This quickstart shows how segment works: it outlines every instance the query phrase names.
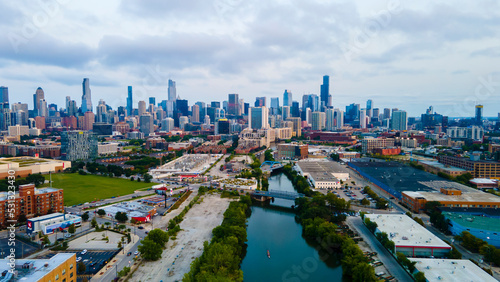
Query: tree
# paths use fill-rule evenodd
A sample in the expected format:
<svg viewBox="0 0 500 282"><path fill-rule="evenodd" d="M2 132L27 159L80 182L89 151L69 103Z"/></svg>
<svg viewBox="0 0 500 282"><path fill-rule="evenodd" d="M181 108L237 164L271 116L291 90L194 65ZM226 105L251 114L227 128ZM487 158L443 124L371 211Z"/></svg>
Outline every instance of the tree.
<svg viewBox="0 0 500 282"><path fill-rule="evenodd" d="M98 215L102 217L102 216L106 215L106 213L103 209L99 209L97 212Z"/></svg>
<svg viewBox="0 0 500 282"><path fill-rule="evenodd" d="M377 230L376 229L378 226L376 222L372 222L369 218L365 218L365 224L368 230L373 233Z"/></svg>
<svg viewBox="0 0 500 282"><path fill-rule="evenodd" d="M82 216L81 216L83 221L85 222L88 221L89 217L89 213L88 212L84 212L86 213L82 214Z"/></svg>
<svg viewBox="0 0 500 282"><path fill-rule="evenodd" d="M446 258L451 259L462 259L462 254L453 246L451 251L446 254Z"/></svg>
<svg viewBox="0 0 500 282"><path fill-rule="evenodd" d="M31 174L26 178L26 182L35 184L35 186L39 186L45 182L45 177L43 175L39 174Z"/></svg>
<svg viewBox="0 0 500 282"><path fill-rule="evenodd" d="M79 274L83 274L86 270L86 268L85 263L81 262L79 262L77 268L77 270Z"/></svg>
<svg viewBox="0 0 500 282"><path fill-rule="evenodd" d="M138 249L141 254L142 257L146 260L150 260L155 261L161 258L161 255L163 251L161 246L155 242L150 239L146 238L141 241L141 245L139 245Z"/></svg>
<svg viewBox="0 0 500 282"><path fill-rule="evenodd" d="M169 240L167 232L163 231L159 229L155 229L151 231L150 231L146 238L151 240L157 243L163 248L168 241Z"/></svg>
<svg viewBox="0 0 500 282"><path fill-rule="evenodd" d="M152 179L152 176L148 173L144 174L143 176L145 183L150 183Z"/></svg>
<svg viewBox="0 0 500 282"><path fill-rule="evenodd" d="M362 205L366 205L365 206L370 204L370 201L365 198L363 198L361 202Z"/></svg>
<svg viewBox="0 0 500 282"><path fill-rule="evenodd" d="M123 223L127 221L128 219L128 217L126 213L124 212L118 212L115 214L115 218L118 222Z"/></svg>
<svg viewBox="0 0 500 282"><path fill-rule="evenodd" d="M74 234L76 231L75 224L71 224L68 229L68 231L70 234Z"/></svg>
<svg viewBox="0 0 500 282"><path fill-rule="evenodd" d="M379 280L376 278L374 268L367 263L364 262L357 265L353 268L353 272L352 276L353 280L351 281L368 282L375 282Z"/></svg>
<svg viewBox="0 0 500 282"><path fill-rule="evenodd" d="M25 214L23 213L21 213L18 218L18 222L23 223L25 223L27 220L27 218Z"/></svg>
<svg viewBox="0 0 500 282"><path fill-rule="evenodd" d="M98 227L97 226L97 222L95 217L93 218L92 218L91 222L91 226L94 228Z"/></svg>

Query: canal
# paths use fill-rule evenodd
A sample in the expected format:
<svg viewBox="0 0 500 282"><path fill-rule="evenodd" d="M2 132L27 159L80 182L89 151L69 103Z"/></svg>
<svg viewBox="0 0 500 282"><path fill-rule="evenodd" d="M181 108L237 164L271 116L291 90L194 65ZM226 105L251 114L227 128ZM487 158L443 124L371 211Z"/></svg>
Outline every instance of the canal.
<svg viewBox="0 0 500 282"><path fill-rule="evenodd" d="M244 281L248 282L259 281L288 281L292 282L307 281L342 281L342 269L337 259L331 256L324 261L320 259L314 243L308 243L302 236L302 226L295 221L295 215L289 207L294 204L292 200L276 199L272 204L255 204L252 208L252 214L248 221L247 233L248 243L247 253L241 265L244 275ZM291 192L295 191L291 182L283 173L269 177L269 189L287 191ZM269 249L270 259L266 256Z"/></svg>

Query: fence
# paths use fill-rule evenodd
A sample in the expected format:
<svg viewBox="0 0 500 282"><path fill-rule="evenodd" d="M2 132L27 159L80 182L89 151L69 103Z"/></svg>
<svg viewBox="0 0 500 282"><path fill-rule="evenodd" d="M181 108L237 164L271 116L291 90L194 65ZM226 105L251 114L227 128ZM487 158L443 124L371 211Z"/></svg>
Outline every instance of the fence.
<svg viewBox="0 0 500 282"><path fill-rule="evenodd" d="M400 200L402 199L402 195L400 192L393 189L388 186L380 181L371 176L362 170L352 162L348 162L348 166L355 170L356 171L363 177L388 193L392 195Z"/></svg>

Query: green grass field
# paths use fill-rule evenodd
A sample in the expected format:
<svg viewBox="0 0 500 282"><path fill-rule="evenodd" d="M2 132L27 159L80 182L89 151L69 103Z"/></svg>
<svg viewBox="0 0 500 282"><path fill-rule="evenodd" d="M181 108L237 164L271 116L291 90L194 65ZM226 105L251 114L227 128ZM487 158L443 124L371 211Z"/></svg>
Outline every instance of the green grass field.
<svg viewBox="0 0 500 282"><path fill-rule="evenodd" d="M52 175L52 187L59 188L64 190L64 205L69 206L81 203L90 202L97 200L109 198L113 196L120 196L130 194L141 188L151 187L154 183L147 183L127 180L125 179L111 178L102 176L73 174L65 174L59 173ZM46 179L48 179L49 175L45 175ZM48 186L47 184L42 186Z"/></svg>

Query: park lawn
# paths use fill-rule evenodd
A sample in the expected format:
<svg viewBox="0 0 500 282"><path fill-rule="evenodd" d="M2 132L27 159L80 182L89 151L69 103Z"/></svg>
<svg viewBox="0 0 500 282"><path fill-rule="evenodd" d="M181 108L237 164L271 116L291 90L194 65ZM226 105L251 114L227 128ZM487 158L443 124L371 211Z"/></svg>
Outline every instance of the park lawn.
<svg viewBox="0 0 500 282"><path fill-rule="evenodd" d="M89 175L81 175L77 173L70 174L64 173L60 173L56 174L52 174L52 187L59 188L64 190L64 205L67 206L103 199L110 198L114 196L121 196L133 193L137 189L148 187L152 187L153 183L148 183L126 180L128 179L112 178L103 176ZM46 176L47 180L50 177Z"/></svg>

